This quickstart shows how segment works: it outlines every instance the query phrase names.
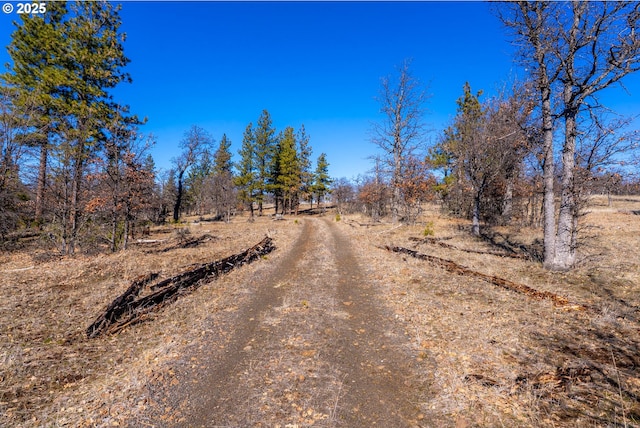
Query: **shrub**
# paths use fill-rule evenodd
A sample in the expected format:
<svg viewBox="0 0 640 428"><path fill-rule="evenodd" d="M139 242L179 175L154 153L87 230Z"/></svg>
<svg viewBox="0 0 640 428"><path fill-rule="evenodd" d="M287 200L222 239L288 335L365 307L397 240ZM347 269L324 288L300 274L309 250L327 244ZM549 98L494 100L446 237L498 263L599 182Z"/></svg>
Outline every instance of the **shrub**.
<svg viewBox="0 0 640 428"><path fill-rule="evenodd" d="M434 223L431 221L426 223L425 228L423 231L423 236L432 236L435 234L434 229Z"/></svg>

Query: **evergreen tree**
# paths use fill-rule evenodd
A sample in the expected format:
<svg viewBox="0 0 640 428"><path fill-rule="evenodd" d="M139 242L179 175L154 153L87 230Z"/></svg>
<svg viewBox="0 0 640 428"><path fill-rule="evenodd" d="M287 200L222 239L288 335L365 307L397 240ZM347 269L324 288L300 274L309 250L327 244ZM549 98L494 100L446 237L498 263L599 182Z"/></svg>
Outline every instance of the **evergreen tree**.
<svg viewBox="0 0 640 428"><path fill-rule="evenodd" d="M64 20L67 11L65 2L54 2L47 4L47 14L20 14L21 21L12 35L12 40L7 50L12 62L9 71L1 76L1 80L16 90L16 97L14 103L14 114L25 117L28 121L29 132L24 142L39 149L39 163L35 203L35 218L39 223L42 219L47 166L50 148L53 143L57 125L65 115L65 108L62 98L62 89L70 84L71 72L63 65L63 60L66 56L66 38Z"/></svg>
<svg viewBox="0 0 640 428"><path fill-rule="evenodd" d="M74 253L82 212L81 194L85 170L89 161L97 152L105 139L105 128L114 117L121 112L127 112L127 108L119 106L113 101L109 91L122 82L130 82L130 76L122 70L130 62L124 55L123 43L126 36L118 32L121 22L118 12L119 8L107 2L74 2L70 7L71 14L65 25L66 49L62 64L69 73L70 79L62 89L66 116L61 128L62 143L59 147L58 154L60 160L66 167L61 170L70 175L66 180L69 184L66 200L62 202L68 209L64 214L61 246L64 252ZM122 117L129 122L137 122L136 118Z"/></svg>
<svg viewBox="0 0 640 428"><path fill-rule="evenodd" d="M195 210L198 215L203 216L208 209L206 202L207 196L207 183L214 171L214 161L208 147L205 147L197 157L193 165L189 170L184 185L186 189L185 196L185 206L192 207L195 205Z"/></svg>
<svg viewBox="0 0 640 428"><path fill-rule="evenodd" d="M254 154L256 173L256 180L255 184L256 196L256 200L258 203L259 214L262 215L265 197L269 189L269 181L272 174L270 170L276 141L274 137L276 131L272 126L272 120L268 110L263 110L254 132Z"/></svg>
<svg viewBox="0 0 640 428"><path fill-rule="evenodd" d="M25 199L27 193L20 179L19 162L26 148L19 142L21 135L21 122L14 112L16 91L6 87L0 87L0 242L4 240L7 233L17 228L25 213L20 208L20 199Z"/></svg>
<svg viewBox="0 0 640 428"><path fill-rule="evenodd" d="M275 139L275 143L272 149L269 165L269 176L267 184L267 190L273 195L274 205L274 212L279 215L280 209L284 207L284 189L281 180L281 166L282 168L281 159L281 143L284 137L282 131Z"/></svg>
<svg viewBox="0 0 640 428"><path fill-rule="evenodd" d="M219 146L214 155L213 173L217 175L224 174L231 174L232 172L231 151L230 153L231 141L227 137L224 133L220 141Z"/></svg>
<svg viewBox="0 0 640 428"><path fill-rule="evenodd" d="M463 89L465 94L457 100L458 114L455 121L455 129L454 140L450 142L455 146L460 172L459 176L461 180L457 185L464 186L464 180L470 182L473 194L472 217L472 233L479 236L480 203L482 195L489 184L489 175L485 163L489 157L487 152L488 148L484 133L486 121L484 110L479 100L483 91L479 91L474 95L468 82L466 82Z"/></svg>
<svg viewBox="0 0 640 428"><path fill-rule="evenodd" d="M278 161L279 166L278 171L279 174L275 180L278 189L281 193L283 203L282 210L283 214L286 208L291 214L294 202L300 189L301 179L301 172L299 158L296 148L296 140L294 134L294 129L291 127L287 127L279 140Z"/></svg>
<svg viewBox="0 0 640 428"><path fill-rule="evenodd" d="M253 220L254 212L253 204L255 201L256 177L255 150L255 137L252 122L246 128L243 137L242 148L239 150L240 160L236 166L237 172L234 182L239 191L238 196L240 200L248 205L250 212L250 220Z"/></svg>
<svg viewBox="0 0 640 428"><path fill-rule="evenodd" d="M308 199L312 201L311 188L313 184L313 177L311 157L312 149L309 141L310 139L306 132L304 125L302 125L297 136L300 177L300 191L298 196ZM297 212L299 201L296 199L295 207Z"/></svg>
<svg viewBox="0 0 640 428"><path fill-rule="evenodd" d="M321 153L318 158L314 176L314 183L312 187L314 193L317 197L319 207L323 198L326 194L330 192L330 186L332 182L328 172L328 168L329 164L327 161L325 153Z"/></svg>
<svg viewBox="0 0 640 428"><path fill-rule="evenodd" d="M231 141L227 137L225 133L221 140L218 148L214 154L214 163L212 175L209 178L210 186L210 190L213 200L213 204L216 211L216 217L220 217L224 214L226 221L229 221L235 198L235 190L233 184L232 166L230 149L231 145Z"/></svg>

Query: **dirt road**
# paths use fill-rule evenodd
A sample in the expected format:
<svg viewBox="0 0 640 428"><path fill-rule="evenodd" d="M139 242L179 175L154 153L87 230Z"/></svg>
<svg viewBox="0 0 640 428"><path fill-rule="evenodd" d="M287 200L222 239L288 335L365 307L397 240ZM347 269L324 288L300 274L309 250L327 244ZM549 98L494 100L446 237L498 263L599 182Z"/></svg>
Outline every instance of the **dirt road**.
<svg viewBox="0 0 640 428"><path fill-rule="evenodd" d="M385 310L380 296L352 251L351 244L336 224L327 219L307 218L297 225L301 232L292 249L281 248L285 255L263 270L261 276L248 285L247 298L231 313L213 314L210 322L211 332L192 351L175 375L174 387L166 389L165 404L177 410L179 425L193 427L236 426L267 426L404 427L421 425L420 404L423 388L412 374L413 359L406 354L406 340ZM159 418L154 424L169 425Z"/></svg>

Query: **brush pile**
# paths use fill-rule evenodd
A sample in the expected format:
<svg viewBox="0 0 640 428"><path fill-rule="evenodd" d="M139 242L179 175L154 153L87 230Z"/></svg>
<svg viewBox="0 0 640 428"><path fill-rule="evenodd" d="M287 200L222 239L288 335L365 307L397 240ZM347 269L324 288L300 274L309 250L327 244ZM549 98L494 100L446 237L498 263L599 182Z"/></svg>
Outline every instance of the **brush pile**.
<svg viewBox="0 0 640 428"><path fill-rule="evenodd" d="M250 263L276 249L271 237L265 237L261 242L242 252L211 263L197 265L178 275L163 280L153 285L148 285L157 278L159 273L151 273L140 277L133 282L124 293L116 298L96 319L86 330L87 337L94 338L106 333L114 334L133 324L143 321L151 313L171 303L181 296L192 292L204 283L245 264ZM151 293L140 297L144 289L149 289Z"/></svg>

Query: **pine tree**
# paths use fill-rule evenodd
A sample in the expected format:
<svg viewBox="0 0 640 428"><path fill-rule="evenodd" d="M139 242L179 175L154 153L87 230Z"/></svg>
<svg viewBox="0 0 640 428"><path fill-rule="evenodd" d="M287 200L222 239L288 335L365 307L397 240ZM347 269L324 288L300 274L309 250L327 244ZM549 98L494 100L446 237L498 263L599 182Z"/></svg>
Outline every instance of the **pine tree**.
<svg viewBox="0 0 640 428"><path fill-rule="evenodd" d="M306 133L304 125L302 125L297 136L299 162L300 172L300 191L298 196L304 198L308 199L312 202L311 188L313 184L313 176L311 159L312 149L309 142L310 138ZM296 214L300 202L297 199L295 204L296 210Z"/></svg>
<svg viewBox="0 0 640 428"><path fill-rule="evenodd" d="M330 192L330 186L332 182L328 172L328 168L329 164L327 161L325 153L321 153L318 158L314 176L313 193L317 196L318 206L320 206L323 198L326 194Z"/></svg>
<svg viewBox="0 0 640 428"><path fill-rule="evenodd" d="M472 218L472 233L479 236L480 204L481 198L489 183L488 169L484 165L488 157L486 141L484 133L485 123L485 113L479 99L483 91L479 91L474 95L468 82L466 82L463 89L465 94L457 100L458 114L455 124L455 143L460 171L470 183L473 193ZM458 185L464 185L461 181Z"/></svg>
<svg viewBox="0 0 640 428"><path fill-rule="evenodd" d="M258 203L259 214L262 215L265 197L269 190L269 180L272 175L270 170L275 144L275 130L272 126L272 120L268 110L263 110L254 132L254 139L255 143L254 154L256 173L256 180L255 184L256 194L256 200Z"/></svg>
<svg viewBox="0 0 640 428"><path fill-rule="evenodd" d="M269 176L267 184L267 191L273 195L274 205L274 210L275 214L280 214L280 208L284 208L284 189L281 180L281 166L282 168L281 159L281 143L284 137L282 132L274 139L275 143L272 148L269 163Z"/></svg>
<svg viewBox="0 0 640 428"><path fill-rule="evenodd" d="M234 182L239 191L238 196L240 200L248 205L250 212L250 220L253 221L254 211L253 204L255 201L256 177L255 152L255 137L252 123L248 123L243 136L242 148L239 150L240 160L236 166L237 172Z"/></svg>
<svg viewBox="0 0 640 428"><path fill-rule="evenodd" d="M21 15L21 21L12 35L12 40L7 50L12 60L12 64L8 72L0 78L16 90L15 109L14 114L23 116L28 122L27 126L29 130L25 143L39 149L39 163L35 202L35 218L38 223L42 221L47 165L51 145L55 143L54 138L56 127L65 115L65 108L62 98L62 89L70 83L70 70L66 69L62 61L66 56L65 49L66 39L64 21L66 11L66 2L53 2L47 5L47 14Z"/></svg>
<svg viewBox="0 0 640 428"><path fill-rule="evenodd" d="M69 207L68 212L62 222L67 226L63 229L62 244L63 252L74 253L82 211L81 198L85 169L90 159L95 155L106 138L104 129L118 112L127 112L127 108L119 106L113 101L109 91L122 82L130 82L130 76L122 70L130 62L124 55L123 43L126 36L118 32L121 22L118 12L119 8L107 2L75 2L70 7L70 16L65 26L66 48L65 56L61 59L63 65L70 73L71 79L62 89L67 117L61 128L63 141L59 151L62 162L70 167L63 170L71 175L68 179L70 187L65 205Z"/></svg>
<svg viewBox="0 0 640 428"><path fill-rule="evenodd" d="M229 222L235 196L233 181L231 155L230 148L231 142L224 133L218 148L214 154L214 160L213 171L209 179L214 208L216 209L216 217L221 217L224 213L226 222Z"/></svg>
<svg viewBox="0 0 640 428"><path fill-rule="evenodd" d="M230 147L231 147L231 141L227 137L224 133L220 141L219 146L214 155L213 173L217 175L221 174L232 173L232 167Z"/></svg>
<svg viewBox="0 0 640 428"><path fill-rule="evenodd" d="M288 209L290 214L292 212L293 204L295 198L300 190L301 178L301 172L299 158L296 148L296 140L294 134L294 129L291 127L287 127L279 140L278 161L279 166L278 170L279 174L275 180L277 187L282 195L282 212Z"/></svg>
<svg viewBox="0 0 640 428"><path fill-rule="evenodd" d="M203 216L208 208L206 203L207 195L207 183L214 171L214 161L208 148L206 146L197 157L193 165L189 170L184 185L186 189L185 196L185 206L191 206L195 205L195 210L198 215Z"/></svg>
<svg viewBox="0 0 640 428"><path fill-rule="evenodd" d="M21 132L20 119L15 113L15 99L16 91L6 87L0 87L0 242L4 240L7 233L15 229L19 224L23 213L21 213L19 201L21 195L26 195L20 178L19 161L24 149L20 143Z"/></svg>

